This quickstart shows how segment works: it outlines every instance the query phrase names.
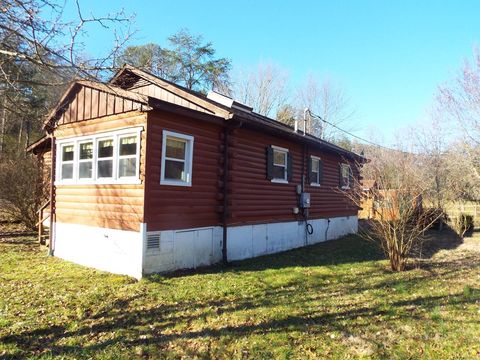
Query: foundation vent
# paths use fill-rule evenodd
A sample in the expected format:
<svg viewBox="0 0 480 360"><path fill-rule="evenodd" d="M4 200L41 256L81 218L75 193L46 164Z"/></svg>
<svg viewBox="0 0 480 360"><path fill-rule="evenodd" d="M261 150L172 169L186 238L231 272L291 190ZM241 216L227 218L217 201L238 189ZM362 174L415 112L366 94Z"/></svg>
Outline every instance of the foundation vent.
<svg viewBox="0 0 480 360"><path fill-rule="evenodd" d="M147 237L146 242L147 242L146 247L147 251L158 250L160 250L160 241L161 235L160 237L160 232L156 233L152 233L154 232L150 233L147 233Z"/></svg>

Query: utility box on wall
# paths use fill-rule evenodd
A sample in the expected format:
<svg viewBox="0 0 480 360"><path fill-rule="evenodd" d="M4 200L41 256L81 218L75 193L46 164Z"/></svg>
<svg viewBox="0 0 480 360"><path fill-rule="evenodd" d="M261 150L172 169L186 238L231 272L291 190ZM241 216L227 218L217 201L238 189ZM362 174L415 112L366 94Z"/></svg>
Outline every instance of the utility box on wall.
<svg viewBox="0 0 480 360"><path fill-rule="evenodd" d="M300 207L305 208L310 208L310 193L308 193L302 192L300 195Z"/></svg>

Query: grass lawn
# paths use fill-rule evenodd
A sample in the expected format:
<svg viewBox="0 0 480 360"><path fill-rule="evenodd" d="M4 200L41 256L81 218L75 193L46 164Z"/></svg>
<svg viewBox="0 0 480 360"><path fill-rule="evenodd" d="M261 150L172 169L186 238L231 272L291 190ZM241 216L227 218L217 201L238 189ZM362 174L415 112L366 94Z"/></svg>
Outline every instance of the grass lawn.
<svg viewBox="0 0 480 360"><path fill-rule="evenodd" d="M264 358L368 358L413 359L480 358L480 252L459 247L447 250L441 250L422 262L421 268L401 273L392 273L376 249L354 235L342 239L284 253L241 262L226 268L219 267L192 273L150 277L138 282L130 278L99 272L46 256L31 239L0 239L0 358L18 357L105 358Z"/></svg>

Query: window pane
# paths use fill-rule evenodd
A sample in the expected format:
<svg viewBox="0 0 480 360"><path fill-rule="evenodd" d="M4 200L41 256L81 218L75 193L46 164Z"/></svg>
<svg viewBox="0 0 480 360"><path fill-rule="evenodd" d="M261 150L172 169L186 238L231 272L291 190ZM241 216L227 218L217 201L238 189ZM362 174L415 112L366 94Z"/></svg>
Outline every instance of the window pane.
<svg viewBox="0 0 480 360"><path fill-rule="evenodd" d="M319 164L319 160L317 159L312 159L312 171L314 172L318 172Z"/></svg>
<svg viewBox="0 0 480 360"><path fill-rule="evenodd" d="M286 163L286 153L279 151L274 150L274 164L277 165L285 165Z"/></svg>
<svg viewBox="0 0 480 360"><path fill-rule="evenodd" d="M273 177L277 179L285 179L285 168L281 166L274 166L273 171Z"/></svg>
<svg viewBox="0 0 480 360"><path fill-rule="evenodd" d="M120 156L127 155L134 155L136 154L137 144L137 137L135 136L131 136L127 137L124 137L120 139Z"/></svg>
<svg viewBox="0 0 480 360"><path fill-rule="evenodd" d="M84 143L80 144L79 158L80 160L91 159L93 158L93 143L91 142L87 142L89 143Z"/></svg>
<svg viewBox="0 0 480 360"><path fill-rule="evenodd" d="M62 167L62 179L73 179L73 164L63 164Z"/></svg>
<svg viewBox="0 0 480 360"><path fill-rule="evenodd" d="M72 145L66 145L62 147L62 161L73 161L74 159L74 146Z"/></svg>
<svg viewBox="0 0 480 360"><path fill-rule="evenodd" d="M128 158L126 159L120 159L119 162L119 177L131 177L136 175L136 158Z"/></svg>
<svg viewBox="0 0 480 360"><path fill-rule="evenodd" d="M112 157L113 155L113 139L105 139L107 140L102 140L98 142L98 156L99 158Z"/></svg>
<svg viewBox="0 0 480 360"><path fill-rule="evenodd" d="M167 157L185 160L186 145L186 141L184 141L172 138L167 137L166 144L166 157Z"/></svg>
<svg viewBox="0 0 480 360"><path fill-rule="evenodd" d="M166 158L165 163L165 171L164 175L165 179L170 179L177 180L186 181L185 172L185 163L176 161L168 160Z"/></svg>
<svg viewBox="0 0 480 360"><path fill-rule="evenodd" d="M109 178L113 176L113 161L111 160L101 160L103 161L98 161L98 170L97 168L98 174L98 178Z"/></svg>
<svg viewBox="0 0 480 360"><path fill-rule="evenodd" d="M79 178L84 179L88 179L92 178L92 162L83 162L79 164Z"/></svg>

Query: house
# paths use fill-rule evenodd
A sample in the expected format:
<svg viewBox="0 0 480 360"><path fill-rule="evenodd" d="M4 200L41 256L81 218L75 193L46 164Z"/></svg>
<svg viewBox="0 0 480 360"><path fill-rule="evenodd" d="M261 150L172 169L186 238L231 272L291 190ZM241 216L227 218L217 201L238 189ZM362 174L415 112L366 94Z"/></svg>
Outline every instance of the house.
<svg viewBox="0 0 480 360"><path fill-rule="evenodd" d="M144 274L204 266L223 261L238 260L277 252L339 237L357 230L357 208L343 193L359 174L359 167L365 158L256 113L247 106L215 92L204 95L184 88L133 67L126 65L107 83L75 81L45 121L46 136L28 148L46 165L45 171L51 175L51 193L49 206L45 208L50 225L50 251L53 255L81 264L116 273L140 277Z"/></svg>

